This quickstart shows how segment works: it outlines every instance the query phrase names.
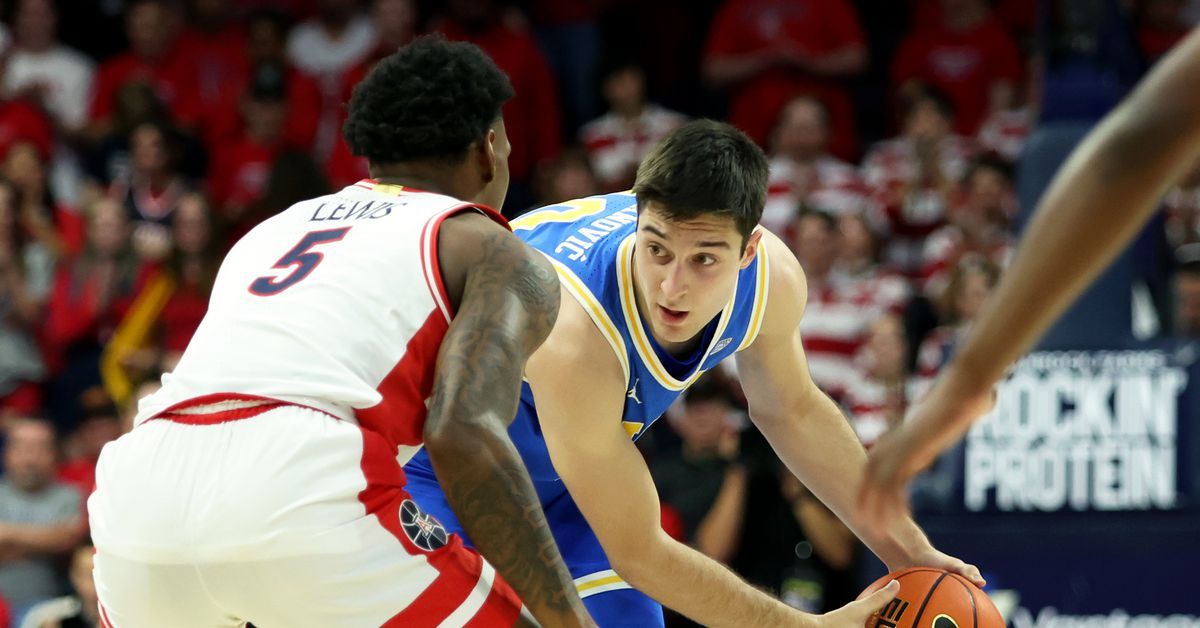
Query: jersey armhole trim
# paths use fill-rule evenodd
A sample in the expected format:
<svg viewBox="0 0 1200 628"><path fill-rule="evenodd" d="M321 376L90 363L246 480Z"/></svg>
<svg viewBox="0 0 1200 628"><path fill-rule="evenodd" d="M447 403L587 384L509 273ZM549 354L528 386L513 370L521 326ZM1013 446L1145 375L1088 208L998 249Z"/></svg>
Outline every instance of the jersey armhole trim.
<svg viewBox="0 0 1200 628"><path fill-rule="evenodd" d="M440 228L446 219L473 210L489 218L506 229L512 231L508 221L497 211L484 205L464 203L449 208L431 217L423 227L420 241L422 269L429 292L448 323L452 321L455 314L454 308L448 296L440 266L438 248Z"/></svg>
<svg viewBox="0 0 1200 628"><path fill-rule="evenodd" d="M736 351L740 352L753 344L761 330L769 295L770 278L769 273L769 263L767 251L767 246L760 244L758 251L758 264L756 282L756 291L751 316L743 342L739 346Z"/></svg>
<svg viewBox="0 0 1200 628"><path fill-rule="evenodd" d="M631 371L627 349L619 331L601 304L583 282L567 267L546 253L542 252L555 268L562 284L589 316L598 330L613 350L622 369L626 382L630 381Z"/></svg>

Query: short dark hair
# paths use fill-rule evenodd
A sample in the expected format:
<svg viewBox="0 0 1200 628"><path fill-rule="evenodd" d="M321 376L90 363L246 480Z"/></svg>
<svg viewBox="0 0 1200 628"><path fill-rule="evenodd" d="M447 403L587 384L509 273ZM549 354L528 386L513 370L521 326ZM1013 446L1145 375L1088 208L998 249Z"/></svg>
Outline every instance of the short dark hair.
<svg viewBox="0 0 1200 628"><path fill-rule="evenodd" d="M802 204L795 218L795 224L798 226L801 221L808 219L813 219L819 222L828 231L832 233L837 233L839 228L838 224L838 220L832 213L822 210L813 208Z"/></svg>
<svg viewBox="0 0 1200 628"><path fill-rule="evenodd" d="M732 218L743 238L743 246L759 222L765 202L768 176L768 163L763 151L743 133L729 124L703 119L687 123L669 133L653 147L640 164L633 190L636 195L639 213L650 200L662 205L667 217L673 220L686 220L709 214L724 215Z"/></svg>
<svg viewBox="0 0 1200 628"><path fill-rule="evenodd" d="M472 143L483 140L491 127L500 118L502 105L515 94L507 77L484 52L474 45L466 42L450 42L439 36L423 36L377 63L365 79L356 86L349 104L349 114L343 129L345 139L355 155L364 156L373 164L396 163L427 160L461 162Z"/></svg>
<svg viewBox="0 0 1200 628"><path fill-rule="evenodd" d="M928 103L933 105L943 117L953 121L956 114L954 104L942 90L927 84L920 84L903 97L901 109L902 120L907 120L922 103Z"/></svg>
<svg viewBox="0 0 1200 628"><path fill-rule="evenodd" d="M995 153L990 152L981 155L972 161L963 177L963 183L969 183L974 176L979 172L989 170L995 172L1003 178L1007 184L1011 185L1015 182L1014 169L1010 162Z"/></svg>

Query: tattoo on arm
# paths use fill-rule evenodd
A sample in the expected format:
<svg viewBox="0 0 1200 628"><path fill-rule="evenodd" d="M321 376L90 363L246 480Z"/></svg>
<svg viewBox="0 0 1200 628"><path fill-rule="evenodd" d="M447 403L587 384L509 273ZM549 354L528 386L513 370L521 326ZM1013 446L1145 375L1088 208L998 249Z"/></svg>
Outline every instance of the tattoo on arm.
<svg viewBox="0 0 1200 628"><path fill-rule="evenodd" d="M437 373L426 426L426 446L449 504L477 547L541 620L572 612L579 600L546 521L539 500L521 458L508 437L507 427L515 415L524 367L529 355L546 339L556 319L561 291L552 265L509 233L494 229L480 240L479 259L467 273L461 304L440 349Z"/></svg>

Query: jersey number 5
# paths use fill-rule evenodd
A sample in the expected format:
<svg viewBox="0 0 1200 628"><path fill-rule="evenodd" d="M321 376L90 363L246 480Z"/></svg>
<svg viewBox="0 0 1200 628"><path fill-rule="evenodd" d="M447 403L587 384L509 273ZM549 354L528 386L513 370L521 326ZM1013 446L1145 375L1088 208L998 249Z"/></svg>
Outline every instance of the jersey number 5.
<svg viewBox="0 0 1200 628"><path fill-rule="evenodd" d="M254 280L248 288L251 293L260 296L274 296L301 281L312 273L325 257L322 253L309 250L318 245L341 241L350 229L350 227L309 232L290 250L275 263L273 268L282 269L292 266L297 267L289 274L282 277L261 276Z"/></svg>

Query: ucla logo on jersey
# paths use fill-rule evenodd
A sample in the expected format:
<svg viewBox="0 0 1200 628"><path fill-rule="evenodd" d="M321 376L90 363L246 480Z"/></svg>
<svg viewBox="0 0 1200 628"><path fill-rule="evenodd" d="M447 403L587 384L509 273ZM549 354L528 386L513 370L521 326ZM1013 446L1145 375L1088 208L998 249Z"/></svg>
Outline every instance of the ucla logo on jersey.
<svg viewBox="0 0 1200 628"><path fill-rule="evenodd" d="M732 342L732 338L727 337L723 338L716 343L710 354L714 354L719 352L728 346Z"/></svg>
<svg viewBox="0 0 1200 628"><path fill-rule="evenodd" d="M401 526L409 540L421 550L429 552L443 547L449 540L448 534L440 522L431 515L424 512L411 500L406 499L401 502L399 511Z"/></svg>

